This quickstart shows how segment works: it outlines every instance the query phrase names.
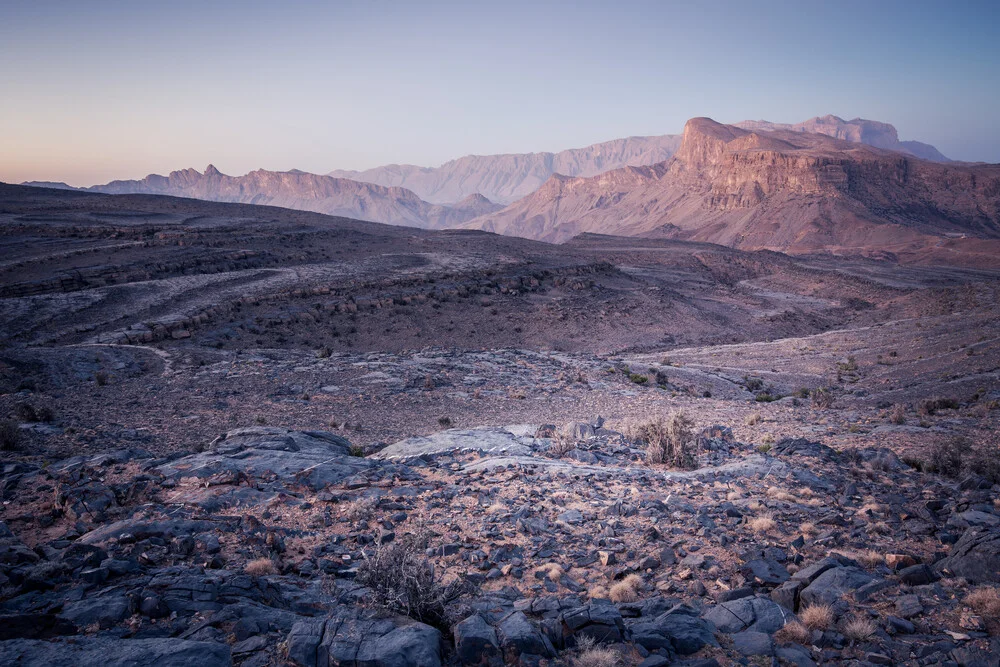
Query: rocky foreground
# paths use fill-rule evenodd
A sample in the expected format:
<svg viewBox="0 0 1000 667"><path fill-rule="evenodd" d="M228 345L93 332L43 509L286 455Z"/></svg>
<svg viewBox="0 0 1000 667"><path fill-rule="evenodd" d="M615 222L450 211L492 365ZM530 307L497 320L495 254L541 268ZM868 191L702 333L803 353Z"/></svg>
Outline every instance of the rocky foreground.
<svg viewBox="0 0 1000 667"><path fill-rule="evenodd" d="M0 477L0 665L362 665L517 664L640 665L813 664L997 665L1000 660L1000 507L998 487L975 475L956 480L919 472L885 449L838 451L801 438L758 446L738 442L721 426L698 435L698 469L682 472L647 464L637 444L598 422L446 431L397 443L368 456L336 434L262 427L233 430L199 451L159 458L140 450L124 450L41 465L5 462ZM432 625L379 607L360 576L369 557L422 535L419 556L433 565L437 582L460 584L462 593Z"/></svg>

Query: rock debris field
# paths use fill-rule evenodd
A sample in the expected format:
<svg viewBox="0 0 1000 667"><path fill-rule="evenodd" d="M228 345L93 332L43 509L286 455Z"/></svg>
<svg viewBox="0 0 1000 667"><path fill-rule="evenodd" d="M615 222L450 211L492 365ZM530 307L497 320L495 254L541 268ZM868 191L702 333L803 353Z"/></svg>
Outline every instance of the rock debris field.
<svg viewBox="0 0 1000 667"><path fill-rule="evenodd" d="M2 186L0 308L0 665L308 666L561 665L1000 665L999 276L988 271L860 258L797 257L673 241L586 235L559 246L470 232L427 232L269 208L145 196L110 196Z"/></svg>

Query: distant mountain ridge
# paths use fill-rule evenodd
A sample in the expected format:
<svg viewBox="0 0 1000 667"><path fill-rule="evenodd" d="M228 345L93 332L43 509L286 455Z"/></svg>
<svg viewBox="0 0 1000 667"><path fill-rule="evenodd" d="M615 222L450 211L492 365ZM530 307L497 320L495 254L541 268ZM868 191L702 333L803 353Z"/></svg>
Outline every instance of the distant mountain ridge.
<svg viewBox="0 0 1000 667"><path fill-rule="evenodd" d="M895 127L887 123L857 118L846 121L832 114L820 117L815 117L803 122L794 124L775 123L768 121L744 121L734 124L739 128L753 131L757 130L770 131L783 130L821 134L844 140L909 154L922 159L938 162L952 162L933 146L919 141L900 141Z"/></svg>
<svg viewBox="0 0 1000 667"><path fill-rule="evenodd" d="M553 177L535 193L497 212L475 219L464 226L557 243L582 233L666 237L717 243L743 249L767 249L795 253L826 251L855 254L872 254L905 247L930 247L941 239L967 236L982 239L1000 239L1000 165L940 164L900 153L801 130L752 131L700 117L687 122L681 146L670 160L652 166L624 168L588 178Z"/></svg>
<svg viewBox="0 0 1000 667"><path fill-rule="evenodd" d="M427 201L438 203L455 202L477 192L492 201L508 204L532 193L554 174L573 176L590 176L626 166L654 164L668 159L680 144L680 134L624 138L557 152L488 155L484 156L468 155L433 168L410 165L387 165L364 171L334 170L328 175L382 185L408 188Z"/></svg>
<svg viewBox="0 0 1000 667"><path fill-rule="evenodd" d="M172 172L168 176L152 175L140 180L120 180L92 187L87 190L111 194L160 194L223 202L277 206L390 224L435 229L455 226L477 216L497 210L499 206L480 196L471 196L453 206L434 205L424 201L406 188L388 187L294 170L286 172L255 170L243 176L227 176L210 164L203 173L191 168Z"/></svg>

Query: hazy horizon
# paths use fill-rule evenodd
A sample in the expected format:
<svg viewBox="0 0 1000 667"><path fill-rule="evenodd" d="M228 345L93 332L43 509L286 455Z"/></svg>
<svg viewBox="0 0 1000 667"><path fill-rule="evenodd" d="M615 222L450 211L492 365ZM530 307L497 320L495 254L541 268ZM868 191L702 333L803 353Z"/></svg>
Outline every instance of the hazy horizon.
<svg viewBox="0 0 1000 667"><path fill-rule="evenodd" d="M455 3L339 2L332 5L180 2L167 6L139 6L123 2L6 2L0 10L0 91L0 181L48 180L87 185L210 164L237 176L259 168L324 173L334 169L366 169L393 162L433 167L464 155L558 151L624 137L679 133L688 117L708 116L725 123L759 119L792 123L827 114L893 123L902 139L930 143L954 160L1000 162L1000 133L993 122L1000 98L1000 45L993 37L999 11L992 2L967 2L956 8L928 2L843 3L836 12L792 2L769 2L747 13L745 3L720 3L709 8L636 1L611 6L585 1L569 8L550 3Z"/></svg>

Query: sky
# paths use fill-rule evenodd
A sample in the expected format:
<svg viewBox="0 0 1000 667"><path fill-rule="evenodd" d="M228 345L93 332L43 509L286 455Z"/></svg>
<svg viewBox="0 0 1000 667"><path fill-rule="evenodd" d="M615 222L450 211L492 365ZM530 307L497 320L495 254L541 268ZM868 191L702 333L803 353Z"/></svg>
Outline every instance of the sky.
<svg viewBox="0 0 1000 667"><path fill-rule="evenodd" d="M0 181L50 180L86 185L211 164L237 176L258 168L318 172L401 163L435 166L466 154L555 151L626 136L680 133L687 118L706 115L724 123L756 118L791 123L827 113L893 122L902 139L929 142L953 159L1000 162L1000 5L998 1L845 0L841 2L614 1L572 2L367 0L314 2L201 1L1 0L0 5Z"/></svg>

